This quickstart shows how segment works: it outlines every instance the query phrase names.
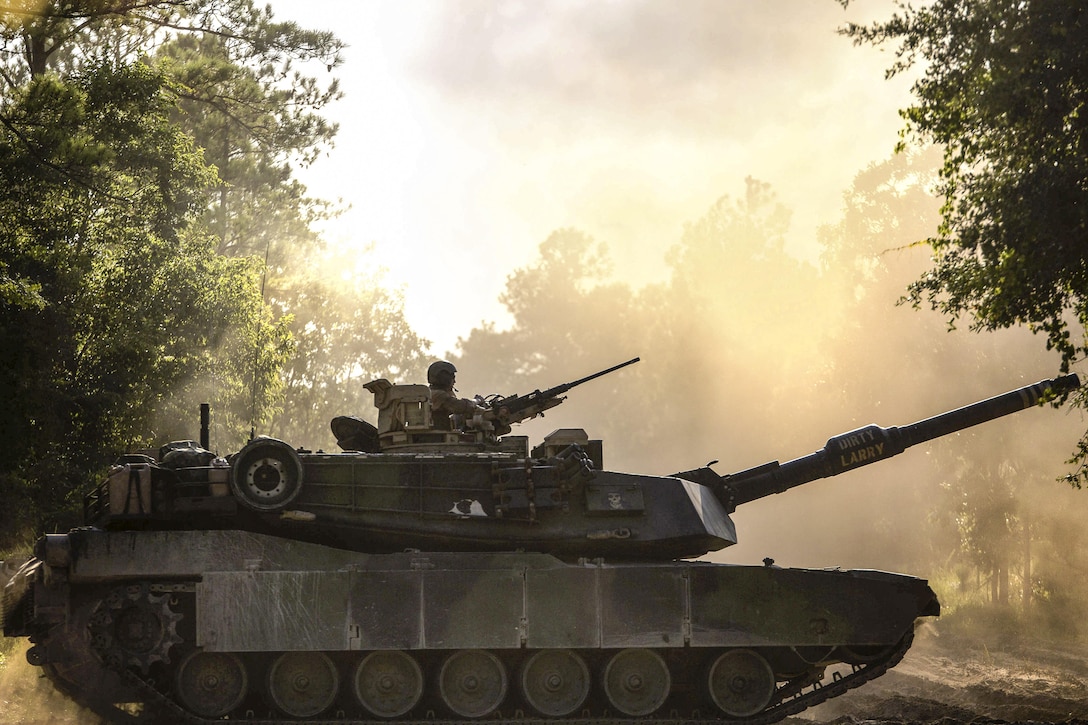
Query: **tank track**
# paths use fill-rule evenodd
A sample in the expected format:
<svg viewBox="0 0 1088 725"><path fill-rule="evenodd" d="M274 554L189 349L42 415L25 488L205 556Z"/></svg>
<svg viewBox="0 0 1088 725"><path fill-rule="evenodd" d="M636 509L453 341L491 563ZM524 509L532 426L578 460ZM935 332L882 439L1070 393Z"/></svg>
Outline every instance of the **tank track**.
<svg viewBox="0 0 1088 725"><path fill-rule="evenodd" d="M912 643L914 634L910 632L895 646L878 659L863 665L852 665L849 673L834 671L820 681L799 686L795 681L788 681L780 687L772 705L760 713L746 718L732 719L711 715L703 717L697 712L687 718L675 712L664 715L635 718L620 716L578 716L550 719L518 711L497 713L475 720L438 717L433 711L418 719L353 719L340 712L335 718L322 717L302 720L289 718L260 718L248 712L245 717L206 719L189 712L132 668L120 669L123 680L144 697L147 707L142 715L132 716L112 708L109 713L93 707L100 716L115 722L134 723L151 721L158 723L169 721L191 725L212 725L225 722L243 722L249 725L297 725L300 721L312 725L471 725L489 721L513 722L522 725L616 725L636 721L641 725L725 725L732 723L747 725L769 725L845 693L882 675L901 661ZM72 688L58 681L64 691L70 692ZM781 693L796 690L791 694L782 698Z"/></svg>

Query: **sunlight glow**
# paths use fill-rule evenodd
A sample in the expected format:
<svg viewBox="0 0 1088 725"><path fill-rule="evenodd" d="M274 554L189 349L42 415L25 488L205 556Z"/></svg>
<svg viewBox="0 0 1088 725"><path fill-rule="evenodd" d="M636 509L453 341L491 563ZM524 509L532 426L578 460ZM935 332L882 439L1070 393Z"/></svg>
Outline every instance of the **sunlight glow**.
<svg viewBox="0 0 1088 725"><path fill-rule="evenodd" d="M883 80L887 56L836 35L835 28L865 12L876 18L893 3L853 4L847 13L832 2L702 3L683 15L669 12L669 2L643 4L368 2L346 4L329 0L277 0L276 16L335 32L349 44L339 75L346 95L328 114L341 125L336 148L300 176L314 194L351 207L325 230L330 242L359 249L373 242L372 263L388 268L390 283L405 286L407 318L440 355L482 320L504 325L509 319L497 299L510 272L534 259L536 246L557 228L575 226L609 245L617 278L637 285L662 278L664 253L717 198L742 193L746 175L768 182L794 216L786 248L801 258L812 258L816 228L837 218L842 194L860 168L891 155L901 123L897 110L908 102L908 79Z"/></svg>

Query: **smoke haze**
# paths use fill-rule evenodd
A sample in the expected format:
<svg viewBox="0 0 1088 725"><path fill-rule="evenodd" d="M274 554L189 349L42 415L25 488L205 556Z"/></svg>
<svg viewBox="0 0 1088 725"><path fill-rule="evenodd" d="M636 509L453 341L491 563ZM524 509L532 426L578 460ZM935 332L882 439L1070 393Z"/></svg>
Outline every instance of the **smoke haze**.
<svg viewBox="0 0 1088 725"><path fill-rule="evenodd" d="M275 4L276 14L338 32L350 45L342 76L346 97L332 113L342 126L335 151L302 177L315 193L353 205L329 234L346 245L376 244L375 261L389 267L392 279L405 284L408 319L440 355L481 320L510 323L497 301L507 272L530 261L536 245L557 227L577 227L610 247L617 277L638 284L662 279L663 251L722 194L743 194L743 179L750 175L770 183L793 212L787 246L798 256L812 258L817 225L833 220L855 172L891 153L901 122L896 111L908 102L909 79L882 80L888 57L870 48L854 48L834 31L845 22L884 16L895 7L891 2L853 3L847 13L834 2L691 2L682 6L661 2L555 2L380 3L355 5L291 0Z"/></svg>

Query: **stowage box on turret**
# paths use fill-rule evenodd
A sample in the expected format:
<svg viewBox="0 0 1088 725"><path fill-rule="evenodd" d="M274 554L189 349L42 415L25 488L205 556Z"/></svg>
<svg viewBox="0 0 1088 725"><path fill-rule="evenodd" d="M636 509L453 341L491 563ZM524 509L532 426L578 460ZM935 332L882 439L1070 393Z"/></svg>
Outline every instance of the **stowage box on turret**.
<svg viewBox="0 0 1088 725"><path fill-rule="evenodd" d="M599 722L615 720L771 723L881 675L909 648L916 619L938 615L939 602L924 580L893 573L728 565L689 560L737 542L730 513L746 502L896 455L908 447L1022 409L1079 384L1074 375L1044 381L901 428L868 427L834 437L810 456L719 477L709 466L662 477L604 471L602 446L580 430L558 429L530 452L526 438L495 433L560 403L568 389L628 364L531 395L482 400L475 414L438 425L427 386L371 382L379 425L344 416L331 424L344 453L312 453L271 438L257 438L225 460L208 451L206 408L202 413L201 440L171 443L154 455L125 455L85 502L87 527L41 538L31 559L6 582L0 611L5 635L31 637L27 658L71 698L118 722L468 721L473 720Z"/></svg>

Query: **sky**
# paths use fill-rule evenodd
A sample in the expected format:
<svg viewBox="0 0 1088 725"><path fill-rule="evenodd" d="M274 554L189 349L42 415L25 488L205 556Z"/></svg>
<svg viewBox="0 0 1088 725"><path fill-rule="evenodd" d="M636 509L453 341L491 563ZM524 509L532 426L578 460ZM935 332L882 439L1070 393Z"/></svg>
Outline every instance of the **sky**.
<svg viewBox="0 0 1088 725"><path fill-rule="evenodd" d="M276 17L334 33L348 44L342 66L334 70L345 93L325 114L341 126L334 148L298 176L316 197L342 201L348 210L324 230L329 242L355 250L364 266L384 269L387 284L403 289L407 319L439 357L482 322L510 323L499 299L509 273L534 261L537 247L553 230L572 226L608 245L616 277L636 286L664 278L666 250L723 195L742 196L745 176L768 182L793 213L788 249L803 259L814 254L816 228L839 218L842 196L859 170L891 155L903 124L897 110L909 104L909 78L884 79L892 52L857 46L835 31L845 23L889 18L895 7L887 0L855 0L846 11L835 0L562 0L512 1L271 0Z"/></svg>

